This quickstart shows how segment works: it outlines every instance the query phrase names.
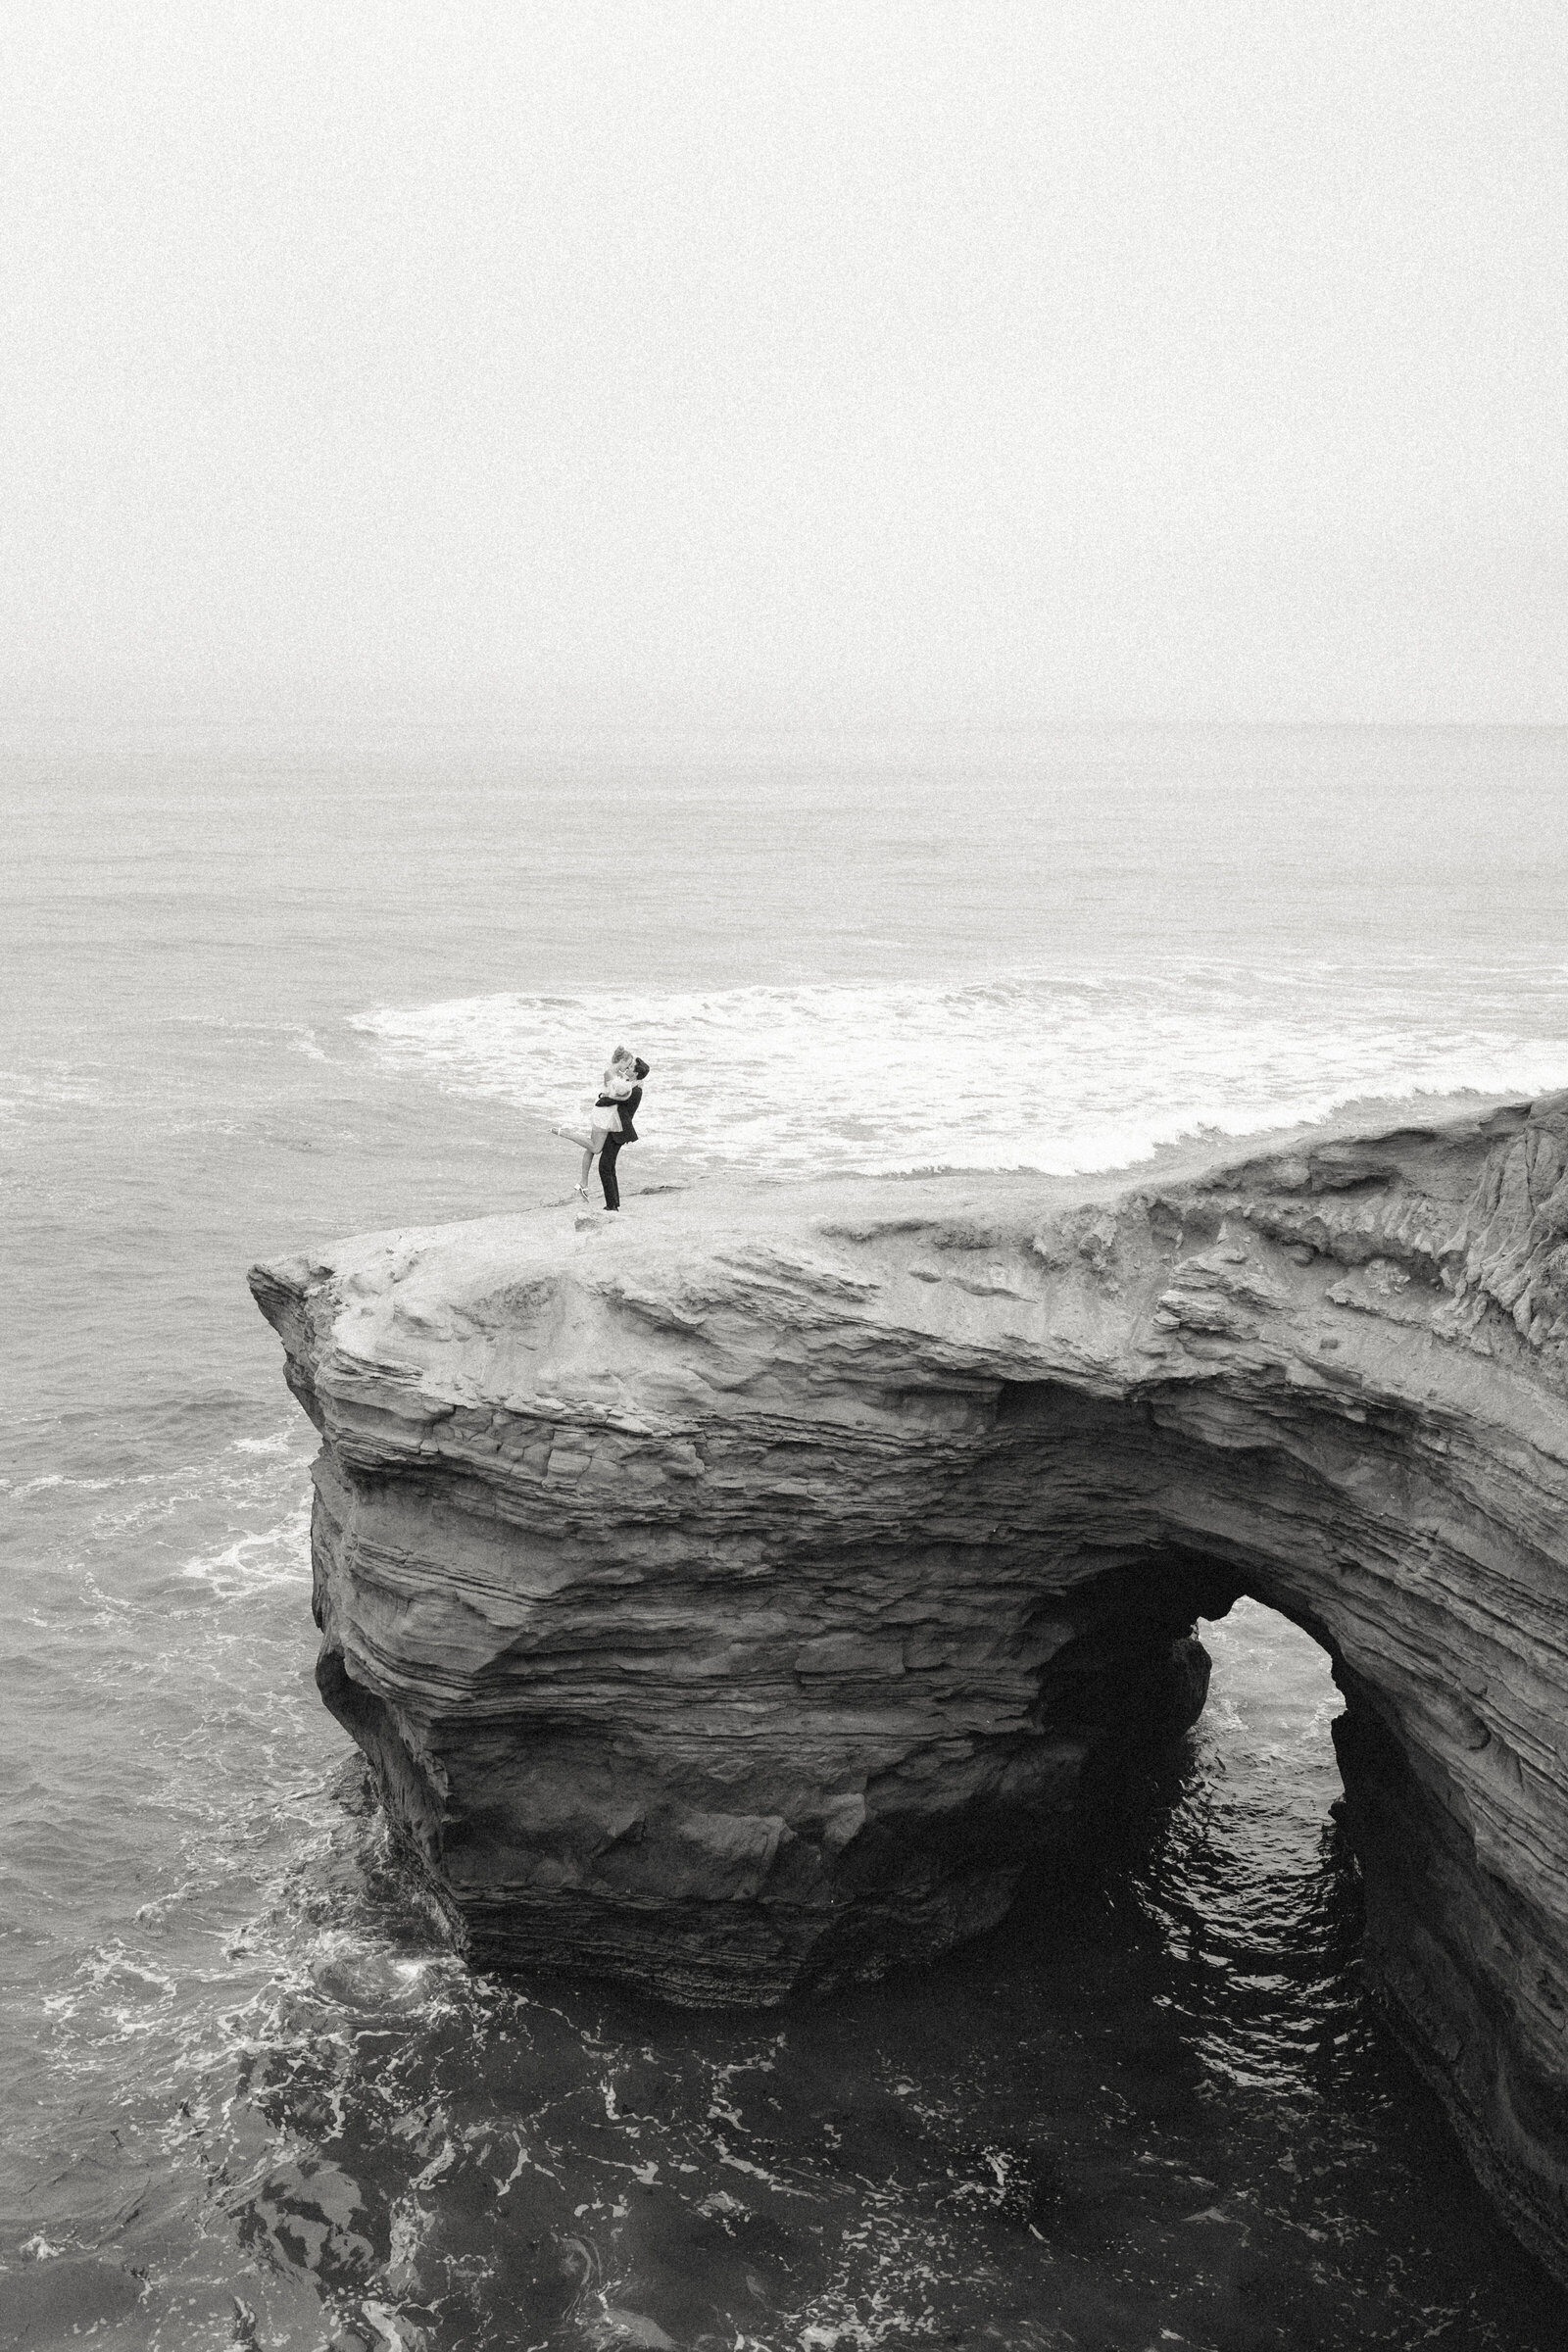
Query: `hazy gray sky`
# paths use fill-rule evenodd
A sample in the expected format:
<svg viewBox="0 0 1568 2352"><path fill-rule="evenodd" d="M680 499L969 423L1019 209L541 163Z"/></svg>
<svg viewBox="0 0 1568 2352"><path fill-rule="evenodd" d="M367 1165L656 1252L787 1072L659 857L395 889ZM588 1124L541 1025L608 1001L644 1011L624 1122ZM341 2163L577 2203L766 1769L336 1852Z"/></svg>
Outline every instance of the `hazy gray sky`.
<svg viewBox="0 0 1568 2352"><path fill-rule="evenodd" d="M1 39L5 337L0 682L26 693L120 683L206 696L358 693L433 710L494 696L554 719L1568 718L1568 13L1559 1L1036 1L447 5L40 1L12 8Z"/></svg>

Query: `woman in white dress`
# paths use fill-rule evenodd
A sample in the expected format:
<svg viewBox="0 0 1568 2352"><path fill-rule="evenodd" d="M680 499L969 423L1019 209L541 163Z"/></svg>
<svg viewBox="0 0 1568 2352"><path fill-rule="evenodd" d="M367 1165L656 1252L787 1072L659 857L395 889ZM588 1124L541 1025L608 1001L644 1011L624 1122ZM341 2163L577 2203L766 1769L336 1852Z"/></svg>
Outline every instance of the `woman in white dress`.
<svg viewBox="0 0 1568 2352"><path fill-rule="evenodd" d="M622 1132L618 1103L631 1094L636 1083L634 1067L635 1057L626 1048L617 1046L605 1072L597 1101L588 1110L586 1135L559 1126L553 1132L577 1146L583 1152L580 1178L575 1190L580 1197L587 1200L589 1179L606 1135Z"/></svg>

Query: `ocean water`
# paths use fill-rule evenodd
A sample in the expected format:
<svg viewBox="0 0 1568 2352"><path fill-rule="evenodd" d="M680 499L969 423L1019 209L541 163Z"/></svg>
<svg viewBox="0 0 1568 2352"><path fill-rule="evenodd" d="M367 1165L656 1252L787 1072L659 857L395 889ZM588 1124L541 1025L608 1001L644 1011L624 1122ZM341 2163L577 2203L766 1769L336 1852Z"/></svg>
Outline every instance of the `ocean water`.
<svg viewBox="0 0 1568 2352"><path fill-rule="evenodd" d="M624 1194L737 1168L1107 1167L1184 1133L1241 1134L1369 1096L1568 1086L1568 738L1557 732L1311 731L556 744L489 728L294 727L277 720L0 727L0 1189L5 1220L0 1790L0 2344L461 2348L1145 2347L1467 2346L1544 2352L1568 2339L1568 2304L1491 2217L1431 2101L1383 2033L1360 1979L1357 1877L1334 1827L1333 1684L1306 1639L1250 1603L1209 1632L1215 1690L1201 1727L1136 1793L1121 1833L1070 1902L1037 1903L939 1969L764 2017L683 2017L596 1986L474 1977L440 1946L390 1856L352 1750L315 1697L307 1557L309 1431L243 1286L247 1261L325 1235L566 1200L574 1155L550 1136L622 1038L654 1064Z"/></svg>

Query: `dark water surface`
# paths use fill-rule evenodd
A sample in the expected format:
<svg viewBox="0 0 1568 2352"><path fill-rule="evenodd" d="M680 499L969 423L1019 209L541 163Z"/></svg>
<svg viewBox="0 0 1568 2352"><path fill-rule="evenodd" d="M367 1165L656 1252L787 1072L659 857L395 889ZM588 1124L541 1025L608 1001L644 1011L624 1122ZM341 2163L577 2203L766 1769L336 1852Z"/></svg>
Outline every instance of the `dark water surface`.
<svg viewBox="0 0 1568 2352"><path fill-rule="evenodd" d="M5 1276L0 1903L0 2344L682 2347L1443 2345L1545 2352L1568 2341L1568 2306L1493 2221L1435 2109L1370 2014L1356 1960L1358 1887L1333 1827L1332 1685L1309 1642L1249 1603L1214 1630L1215 1690L1200 1730L1145 1789L1082 1894L1041 1902L937 1971L761 2018L679 2017L593 1987L475 1979L440 1947L389 1861L351 1751L315 1697L306 1550L309 1432L242 1285L247 1260L325 1235L561 1198L568 1176L545 1128L571 1054L619 1022L662 1044L636 1183L702 1179L707 1162L877 1165L877 1073L906 1053L922 1073L928 1153L1083 1165L1209 1117L1284 1116L1365 1084L1568 1083L1568 980L1555 929L1568 888L1568 761L1560 736L1101 738L996 747L567 760L470 740L296 741L270 734L10 737L1 765ZM990 1111L1017 1052L1058 1073L1027 1150ZM715 1142L702 1105L760 1055L765 1105Z"/></svg>

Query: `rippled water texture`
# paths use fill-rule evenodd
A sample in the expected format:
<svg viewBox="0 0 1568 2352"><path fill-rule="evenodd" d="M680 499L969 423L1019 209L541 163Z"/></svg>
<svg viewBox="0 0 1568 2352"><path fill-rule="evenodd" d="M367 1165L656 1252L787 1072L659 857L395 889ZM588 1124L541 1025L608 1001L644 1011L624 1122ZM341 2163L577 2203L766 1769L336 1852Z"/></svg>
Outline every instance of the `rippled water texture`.
<svg viewBox="0 0 1568 2352"><path fill-rule="evenodd" d="M1370 2013L1357 1966L1358 1886L1333 1824L1332 1684L1305 1638L1248 1603L1210 1631L1215 1690L1200 1732L1128 1803L1080 1888L1038 1892L1000 1933L930 1973L761 2018L679 2017L594 1987L474 1979L439 1945L387 1856L352 1752L315 1697L305 1545L310 1431L283 1395L276 1347L242 1292L245 1261L320 1235L560 1198L571 1173L546 1129L623 1023L657 1061L627 1193L721 1165L1096 1164L1200 1120L1239 1128L1390 1083L1537 1085L1567 1075L1568 991L1557 925L1568 889L1568 761L1559 736L1062 738L1049 745L556 758L472 738L365 744L176 733L132 739L11 737L3 759L6 1218L3 1706L0 1725L0 2342L123 2346L686 2347L1440 2345L1545 2352L1568 2339L1566 2306L1490 2217L1437 2113Z"/></svg>

